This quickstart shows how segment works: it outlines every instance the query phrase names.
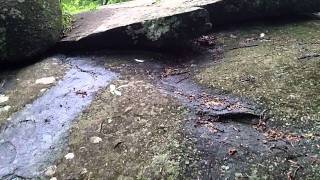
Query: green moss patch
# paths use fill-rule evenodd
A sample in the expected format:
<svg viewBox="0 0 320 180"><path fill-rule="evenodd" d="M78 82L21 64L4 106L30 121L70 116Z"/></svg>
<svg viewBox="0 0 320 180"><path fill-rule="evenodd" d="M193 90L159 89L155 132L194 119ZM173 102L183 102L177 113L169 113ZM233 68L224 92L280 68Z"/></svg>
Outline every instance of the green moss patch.
<svg viewBox="0 0 320 180"><path fill-rule="evenodd" d="M274 123L286 127L291 127L309 129L315 131L320 127L319 117L320 111L320 50L320 21L315 21L296 22L283 25L260 25L241 28L239 30L224 32L217 34L220 43L224 46L225 52L222 62L206 69L199 73L196 77L198 81L211 87L221 89L227 92L251 98L258 102L269 110L269 115Z"/></svg>
<svg viewBox="0 0 320 180"><path fill-rule="evenodd" d="M183 160L183 141L181 130L184 111L178 104L167 97L160 94L154 86L140 79L135 78L131 78L130 81L122 80L115 82L118 92L113 94L109 87L101 92L92 104L79 118L79 122L74 126L71 134L69 144L71 148L67 151L75 154L75 158L71 160L62 159L57 164L58 169L55 175L58 179L88 178L99 179L158 179L162 178L171 179L176 179L180 177L183 169L180 165ZM90 138L95 136L99 137L103 140L96 144L90 142Z"/></svg>

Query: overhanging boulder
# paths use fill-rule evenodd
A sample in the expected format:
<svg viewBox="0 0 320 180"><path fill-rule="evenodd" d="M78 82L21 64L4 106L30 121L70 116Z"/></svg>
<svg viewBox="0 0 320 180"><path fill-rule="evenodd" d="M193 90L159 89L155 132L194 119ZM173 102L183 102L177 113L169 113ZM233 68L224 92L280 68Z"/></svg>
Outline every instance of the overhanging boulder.
<svg viewBox="0 0 320 180"><path fill-rule="evenodd" d="M320 0L311 0L304 2L297 0L159 0L136 0L119 4L103 6L102 8L96 11L84 13L77 15L74 27L72 31L66 35L59 44L61 47L76 48L95 48L99 46L107 48L136 47L150 47L154 48L174 46L194 37L211 30L212 25L218 24L229 23L234 21L271 16L296 13L316 12L320 10Z"/></svg>
<svg viewBox="0 0 320 180"><path fill-rule="evenodd" d="M134 46L155 47L161 47L165 45L173 45L178 44L182 41L206 32L211 29L212 24L210 22L208 10L194 5L182 6L177 4L167 3L159 3L155 1L145 0L138 0L114 5L107 5L96 11L84 13L77 15L73 30L60 42L60 45L71 47L85 46L87 48L94 48L98 46L107 47L130 47Z"/></svg>

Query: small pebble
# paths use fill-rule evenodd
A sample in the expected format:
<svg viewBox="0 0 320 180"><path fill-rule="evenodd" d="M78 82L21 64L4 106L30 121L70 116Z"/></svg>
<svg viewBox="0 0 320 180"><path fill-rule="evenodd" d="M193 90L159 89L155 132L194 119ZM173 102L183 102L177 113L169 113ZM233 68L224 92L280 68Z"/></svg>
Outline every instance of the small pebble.
<svg viewBox="0 0 320 180"><path fill-rule="evenodd" d="M9 97L4 95L0 95L0 104L5 102L9 100Z"/></svg>
<svg viewBox="0 0 320 180"><path fill-rule="evenodd" d="M45 176L52 176L56 173L57 167L58 166L52 165L54 166L50 166L46 169L45 174Z"/></svg>
<svg viewBox="0 0 320 180"><path fill-rule="evenodd" d="M42 93L46 91L48 89L41 89L40 92Z"/></svg>
<svg viewBox="0 0 320 180"><path fill-rule="evenodd" d="M12 107L10 106L5 106L0 108L0 113L3 112L10 111L8 110Z"/></svg>
<svg viewBox="0 0 320 180"><path fill-rule="evenodd" d="M100 137L94 136L90 138L90 142L94 144L96 144L102 142L102 139Z"/></svg>
<svg viewBox="0 0 320 180"><path fill-rule="evenodd" d="M56 81L55 77L44 77L46 78L37 79L35 83L38 84L42 84L46 85L54 83Z"/></svg>
<svg viewBox="0 0 320 180"><path fill-rule="evenodd" d="M87 173L89 171L85 168L82 168L81 172L79 173L82 175Z"/></svg>
<svg viewBox="0 0 320 180"><path fill-rule="evenodd" d="M69 153L65 155L65 159L69 160L73 159L75 155L73 154L75 153Z"/></svg>

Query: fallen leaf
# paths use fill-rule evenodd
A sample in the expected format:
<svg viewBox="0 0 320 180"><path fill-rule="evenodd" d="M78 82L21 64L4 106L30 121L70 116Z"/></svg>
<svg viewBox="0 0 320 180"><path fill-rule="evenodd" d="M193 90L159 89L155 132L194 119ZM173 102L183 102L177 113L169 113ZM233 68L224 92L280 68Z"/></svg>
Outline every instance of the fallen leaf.
<svg viewBox="0 0 320 180"><path fill-rule="evenodd" d="M139 63L142 63L146 60L135 59L134 60Z"/></svg>
<svg viewBox="0 0 320 180"><path fill-rule="evenodd" d="M229 148L228 154L231 156L236 154L237 152L237 150L233 148L231 148L230 150Z"/></svg>
<svg viewBox="0 0 320 180"><path fill-rule="evenodd" d="M130 105L130 107L127 107L124 112L126 113L132 110L133 109Z"/></svg>
<svg viewBox="0 0 320 180"><path fill-rule="evenodd" d="M79 95L84 98L84 97L88 95L86 91L78 90L77 92L76 90L76 95Z"/></svg>

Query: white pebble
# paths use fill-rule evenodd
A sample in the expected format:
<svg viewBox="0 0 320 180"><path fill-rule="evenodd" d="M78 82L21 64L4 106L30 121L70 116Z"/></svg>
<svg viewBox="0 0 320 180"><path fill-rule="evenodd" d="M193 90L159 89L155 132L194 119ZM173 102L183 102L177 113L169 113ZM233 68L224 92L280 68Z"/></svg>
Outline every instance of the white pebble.
<svg viewBox="0 0 320 180"><path fill-rule="evenodd" d="M65 159L70 160L74 158L75 157L74 153L69 153L65 155Z"/></svg>
<svg viewBox="0 0 320 180"><path fill-rule="evenodd" d="M48 176L53 176L56 172L57 168L58 167L54 165L52 166L47 167L46 172L45 170L45 175Z"/></svg>
<svg viewBox="0 0 320 180"><path fill-rule="evenodd" d="M114 95L120 96L123 94L118 90L117 90L116 86L112 84L110 86L110 92Z"/></svg>
<svg viewBox="0 0 320 180"><path fill-rule="evenodd" d="M54 83L56 81L55 77L44 77L46 78L37 79L35 83L38 84L44 84L45 85Z"/></svg>
<svg viewBox="0 0 320 180"><path fill-rule="evenodd" d="M0 95L0 104L5 102L9 100L9 97L4 95Z"/></svg>
<svg viewBox="0 0 320 180"><path fill-rule="evenodd" d="M94 136L90 138L90 142L94 144L96 144L102 142L102 139L100 137Z"/></svg>
<svg viewBox="0 0 320 180"><path fill-rule="evenodd" d="M8 110L12 107L10 106L5 106L0 108L0 113L3 112L10 111Z"/></svg>

